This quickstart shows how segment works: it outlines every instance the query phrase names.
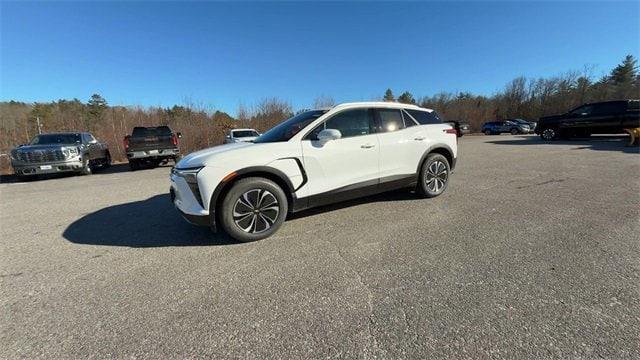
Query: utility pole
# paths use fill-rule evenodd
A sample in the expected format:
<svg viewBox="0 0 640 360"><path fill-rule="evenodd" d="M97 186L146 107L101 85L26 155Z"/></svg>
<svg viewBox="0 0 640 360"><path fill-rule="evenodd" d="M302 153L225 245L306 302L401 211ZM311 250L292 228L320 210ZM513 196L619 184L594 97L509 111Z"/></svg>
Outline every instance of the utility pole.
<svg viewBox="0 0 640 360"><path fill-rule="evenodd" d="M38 115L36 118L37 122L37 126L38 134L41 134L41 125L40 120Z"/></svg>

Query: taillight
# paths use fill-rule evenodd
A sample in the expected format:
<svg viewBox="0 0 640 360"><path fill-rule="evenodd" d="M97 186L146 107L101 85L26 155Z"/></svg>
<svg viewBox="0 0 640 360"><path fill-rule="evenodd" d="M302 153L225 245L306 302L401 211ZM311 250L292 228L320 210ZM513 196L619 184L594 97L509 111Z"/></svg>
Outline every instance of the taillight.
<svg viewBox="0 0 640 360"><path fill-rule="evenodd" d="M172 135L172 141L174 146L178 146L178 139L176 135L174 135L176 134Z"/></svg>
<svg viewBox="0 0 640 360"><path fill-rule="evenodd" d="M457 130L453 128L449 128L451 129L445 129L444 132L448 134L453 134L457 136Z"/></svg>
<svg viewBox="0 0 640 360"><path fill-rule="evenodd" d="M125 137L123 141L124 147L126 151L129 147L129 141L128 137Z"/></svg>

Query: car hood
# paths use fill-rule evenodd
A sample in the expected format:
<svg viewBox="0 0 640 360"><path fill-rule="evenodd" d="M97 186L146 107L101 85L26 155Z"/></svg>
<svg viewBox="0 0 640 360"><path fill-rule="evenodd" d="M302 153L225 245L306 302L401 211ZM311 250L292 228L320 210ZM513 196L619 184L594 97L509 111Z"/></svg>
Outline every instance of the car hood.
<svg viewBox="0 0 640 360"><path fill-rule="evenodd" d="M237 143L231 143L217 146L190 153L182 159L176 164L176 168L182 169L187 168L191 168L205 166L209 160L220 155L231 151L238 150L243 148L255 146L255 144L250 142L239 142Z"/></svg>
<svg viewBox="0 0 640 360"><path fill-rule="evenodd" d="M300 143L282 142L262 143L241 142L237 143L225 144L192 153L186 156L176 164L176 168L180 169L201 167L205 166L218 167L228 169L233 168L238 169L251 166L262 166L280 158L296 156L301 152Z"/></svg>
<svg viewBox="0 0 640 360"><path fill-rule="evenodd" d="M80 145L81 144L45 144L41 145L26 145L15 148L16 151L25 152L33 151L52 150L60 149L64 147L76 147Z"/></svg>

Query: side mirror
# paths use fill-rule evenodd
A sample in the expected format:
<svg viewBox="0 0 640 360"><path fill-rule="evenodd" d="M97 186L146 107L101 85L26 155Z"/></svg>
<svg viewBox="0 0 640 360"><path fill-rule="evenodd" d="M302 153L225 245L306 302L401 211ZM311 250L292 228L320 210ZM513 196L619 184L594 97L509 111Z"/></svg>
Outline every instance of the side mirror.
<svg viewBox="0 0 640 360"><path fill-rule="evenodd" d="M177 132L177 134L176 132L177 138L182 138L182 133L181 132Z"/></svg>
<svg viewBox="0 0 640 360"><path fill-rule="evenodd" d="M335 129L324 129L318 133L317 138L322 144L327 143L328 141L340 139L342 136L340 131Z"/></svg>
<svg viewBox="0 0 640 360"><path fill-rule="evenodd" d="M230 135L226 135L225 138L227 139L231 139L231 136Z"/></svg>

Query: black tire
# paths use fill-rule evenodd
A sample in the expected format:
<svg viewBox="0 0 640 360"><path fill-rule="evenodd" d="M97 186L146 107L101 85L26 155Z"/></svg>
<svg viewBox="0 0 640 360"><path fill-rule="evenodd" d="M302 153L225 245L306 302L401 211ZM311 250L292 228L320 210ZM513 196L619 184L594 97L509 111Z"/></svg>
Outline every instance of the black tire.
<svg viewBox="0 0 640 360"><path fill-rule="evenodd" d="M105 160L104 158L103 168L108 168L112 165L112 161L111 156L109 152L107 152L106 155Z"/></svg>
<svg viewBox="0 0 640 360"><path fill-rule="evenodd" d="M539 132L541 133L540 134L541 138L546 141L550 141L556 139L559 135L559 133L557 129L553 128L546 128Z"/></svg>
<svg viewBox="0 0 640 360"><path fill-rule="evenodd" d="M420 171L419 182L417 186L417 192L421 197L432 198L441 195L446 190L448 183L450 172L450 164L446 157L438 153L430 153L423 163Z"/></svg>
<svg viewBox="0 0 640 360"><path fill-rule="evenodd" d="M83 166L79 173L82 175L90 175L93 173L92 164L88 159L85 159L83 163Z"/></svg>
<svg viewBox="0 0 640 360"><path fill-rule="evenodd" d="M516 135L520 133L519 132L516 128L512 128L510 132L512 135Z"/></svg>
<svg viewBox="0 0 640 360"><path fill-rule="evenodd" d="M140 168L140 164L139 164L138 160L130 159L129 162L129 168L131 171L135 171L139 169Z"/></svg>
<svg viewBox="0 0 640 360"><path fill-rule="evenodd" d="M238 180L226 194L219 209L219 217L222 229L231 237L242 242L261 240L270 236L277 231L284 222L288 211L287 197L283 190L274 182L265 178L251 177Z"/></svg>
<svg viewBox="0 0 640 360"><path fill-rule="evenodd" d="M176 164L181 160L183 156L180 154L176 155L173 159L175 165Z"/></svg>
<svg viewBox="0 0 640 360"><path fill-rule="evenodd" d="M488 135L486 136L491 135L492 135L492 132L490 130L486 130L484 131L485 135Z"/></svg>

